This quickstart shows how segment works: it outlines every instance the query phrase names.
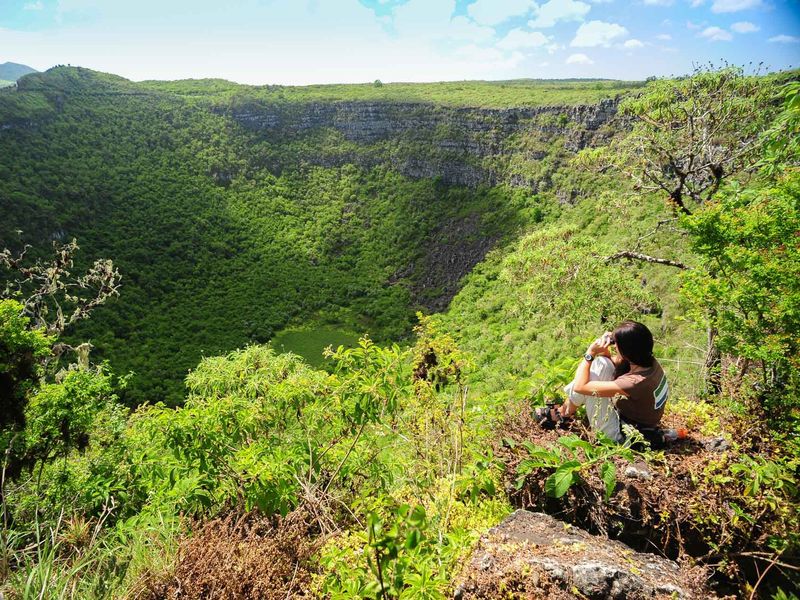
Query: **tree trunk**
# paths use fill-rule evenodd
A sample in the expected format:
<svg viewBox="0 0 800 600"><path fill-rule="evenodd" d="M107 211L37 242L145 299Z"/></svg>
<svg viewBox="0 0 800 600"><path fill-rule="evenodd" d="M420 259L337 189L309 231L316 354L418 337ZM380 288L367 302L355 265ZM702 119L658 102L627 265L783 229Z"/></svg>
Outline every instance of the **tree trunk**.
<svg viewBox="0 0 800 600"><path fill-rule="evenodd" d="M722 388L721 357L721 353L716 343L717 329L710 324L707 329L707 348L704 368L707 391L712 394L719 394Z"/></svg>

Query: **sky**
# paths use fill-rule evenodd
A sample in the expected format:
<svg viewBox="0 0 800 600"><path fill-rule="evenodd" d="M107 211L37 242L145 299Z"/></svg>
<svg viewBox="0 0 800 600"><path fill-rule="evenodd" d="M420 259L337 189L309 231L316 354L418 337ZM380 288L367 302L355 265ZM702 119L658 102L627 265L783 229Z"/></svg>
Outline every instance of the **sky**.
<svg viewBox="0 0 800 600"><path fill-rule="evenodd" d="M0 62L13 61L43 70L60 63L114 73L133 80L218 77L242 83L292 85L380 81L443 81L483 79L602 77L628 79L687 74L698 63L764 64L770 71L800 66L800 0L0 0Z"/></svg>

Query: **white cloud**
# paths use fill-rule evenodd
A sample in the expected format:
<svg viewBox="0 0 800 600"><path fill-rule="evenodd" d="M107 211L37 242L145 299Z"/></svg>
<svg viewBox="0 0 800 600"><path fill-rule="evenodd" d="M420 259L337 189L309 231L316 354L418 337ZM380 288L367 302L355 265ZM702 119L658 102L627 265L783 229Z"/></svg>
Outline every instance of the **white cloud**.
<svg viewBox="0 0 800 600"><path fill-rule="evenodd" d="M451 19L446 27L442 28L445 36L451 39L455 39L477 41L485 41L494 37L494 28L481 26L474 23L464 16L459 16Z"/></svg>
<svg viewBox="0 0 800 600"><path fill-rule="evenodd" d="M543 47L550 43L550 38L540 32L526 32L519 28L511 31L501 41L496 44L500 49L512 50L522 48L528 48Z"/></svg>
<svg viewBox="0 0 800 600"><path fill-rule="evenodd" d="M696 8L704 4L705 0L691 0L689 5L693 8Z"/></svg>
<svg viewBox="0 0 800 600"><path fill-rule="evenodd" d="M244 83L312 84L329 82L408 81L434 81L476 79L511 79L522 76L561 76L569 69L562 63L551 73L527 63L524 53L483 47L496 37L494 29L477 27L468 17L452 17L455 0L411 0L395 9L391 33L377 20L374 11L358 2L286 2L276 11L277 2L247 1L249 22L242 22L241 15L222 3L216 3L222 23L211 44L204 29L179 28L174 35L151 35L143 44L142 32L130 27L131 17L155 13L159 5L164 9L165 19L177 19L192 0L140 0L136 3L106 2L91 27L78 24L39 31L10 31L0 26L0 47L15 49L7 58L43 70L57 63L79 65L137 80L220 77ZM98 0L61 0L67 5L99 4ZM0 0L0 16L3 12L6 0Z"/></svg>
<svg viewBox="0 0 800 600"><path fill-rule="evenodd" d="M602 46L607 47L617 38L627 35L628 31L622 25L595 20L581 25L578 29L574 38L570 44L573 47L589 47Z"/></svg>
<svg viewBox="0 0 800 600"><path fill-rule="evenodd" d="M656 36L656 39L663 41L668 41L672 39L672 36L669 34L660 34Z"/></svg>
<svg viewBox="0 0 800 600"><path fill-rule="evenodd" d="M715 26L711 26L703 30L699 35L699 36L707 39L711 41L730 41L733 37L731 33L719 27Z"/></svg>
<svg viewBox="0 0 800 600"><path fill-rule="evenodd" d="M670 6L673 4L673 0L643 0L643 4L651 6Z"/></svg>
<svg viewBox="0 0 800 600"><path fill-rule="evenodd" d="M775 43L800 43L800 37L783 34L779 34L781 35L774 36L768 39L768 42Z"/></svg>
<svg viewBox="0 0 800 600"><path fill-rule="evenodd" d="M736 12L750 9L759 8L763 5L761 0L714 0L711 9L713 13L723 13Z"/></svg>
<svg viewBox="0 0 800 600"><path fill-rule="evenodd" d="M43 1L38 0L35 2L29 2L23 5L23 9L27 11L39 11L44 9Z"/></svg>
<svg viewBox="0 0 800 600"><path fill-rule="evenodd" d="M591 65L595 62L585 54L581 53L577 53L569 55L565 62L566 64Z"/></svg>
<svg viewBox="0 0 800 600"><path fill-rule="evenodd" d="M546 28L553 27L557 22L576 21L582 21L591 8L589 4L576 0L549 0L536 10L535 17L527 24L532 28Z"/></svg>
<svg viewBox="0 0 800 600"><path fill-rule="evenodd" d="M635 49L644 47L644 43L637 39L631 39L624 42L623 47L627 49Z"/></svg>
<svg viewBox="0 0 800 600"><path fill-rule="evenodd" d="M688 20L686 24L688 29L692 30L696 30L702 28L702 23L698 24Z"/></svg>
<svg viewBox="0 0 800 600"><path fill-rule="evenodd" d="M531 0L476 0L478 1L468 6L468 14L477 22L484 25L496 25L512 17L525 15L532 9L536 7L536 3Z"/></svg>
<svg viewBox="0 0 800 600"><path fill-rule="evenodd" d="M453 7L452 1L446 0L412 0L395 9L393 18L394 28L402 39L430 42L437 41L476 42L488 41L494 37L494 29L476 24L463 16L451 18Z"/></svg>
<svg viewBox="0 0 800 600"><path fill-rule="evenodd" d="M760 31L760 27L750 22L746 21L736 22L731 25L731 30L737 33L748 33Z"/></svg>
<svg viewBox="0 0 800 600"><path fill-rule="evenodd" d="M456 49L455 56L459 59L471 64L484 71L499 70L508 70L516 68L525 57L521 52L515 51L508 55L494 48L490 48L480 47L473 44Z"/></svg>

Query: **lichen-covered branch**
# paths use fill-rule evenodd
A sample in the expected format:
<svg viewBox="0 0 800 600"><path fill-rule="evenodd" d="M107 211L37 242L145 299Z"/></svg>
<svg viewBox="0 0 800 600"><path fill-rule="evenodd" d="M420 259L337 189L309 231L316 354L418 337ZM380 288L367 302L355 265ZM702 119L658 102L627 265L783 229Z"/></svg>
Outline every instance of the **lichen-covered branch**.
<svg viewBox="0 0 800 600"><path fill-rule="evenodd" d="M621 251L609 256L605 258L606 262L610 262L615 260L624 259L636 260L651 263L674 267L681 269L690 269L690 267L679 261L660 258L647 255L642 253L630 251Z"/></svg>
<svg viewBox="0 0 800 600"><path fill-rule="evenodd" d="M111 260L104 259L98 260L81 276L73 276L74 257L79 248L75 239L65 244L53 243L54 257L47 261L39 259L30 264L25 259L29 246L25 246L20 253L15 254L7 248L0 250L0 265L11 273L9 280L0 296L17 300L23 304L23 313L31 319L34 326L49 335L60 335L68 327L90 315L93 310L118 293L121 276Z"/></svg>

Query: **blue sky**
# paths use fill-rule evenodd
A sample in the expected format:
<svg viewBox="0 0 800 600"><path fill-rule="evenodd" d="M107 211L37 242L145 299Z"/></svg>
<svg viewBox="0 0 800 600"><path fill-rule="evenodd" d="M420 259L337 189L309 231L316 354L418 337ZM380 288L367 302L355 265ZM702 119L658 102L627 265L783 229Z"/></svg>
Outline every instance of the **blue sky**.
<svg viewBox="0 0 800 600"><path fill-rule="evenodd" d="M21 62L41 70L56 64L80 65L138 80L219 77L244 83L308 84L313 83L383 81L432 81L474 79L601 77L637 80L652 75L677 75L691 71L693 63L764 63L773 70L800 66L800 0L228 0L0 0L0 61Z"/></svg>

